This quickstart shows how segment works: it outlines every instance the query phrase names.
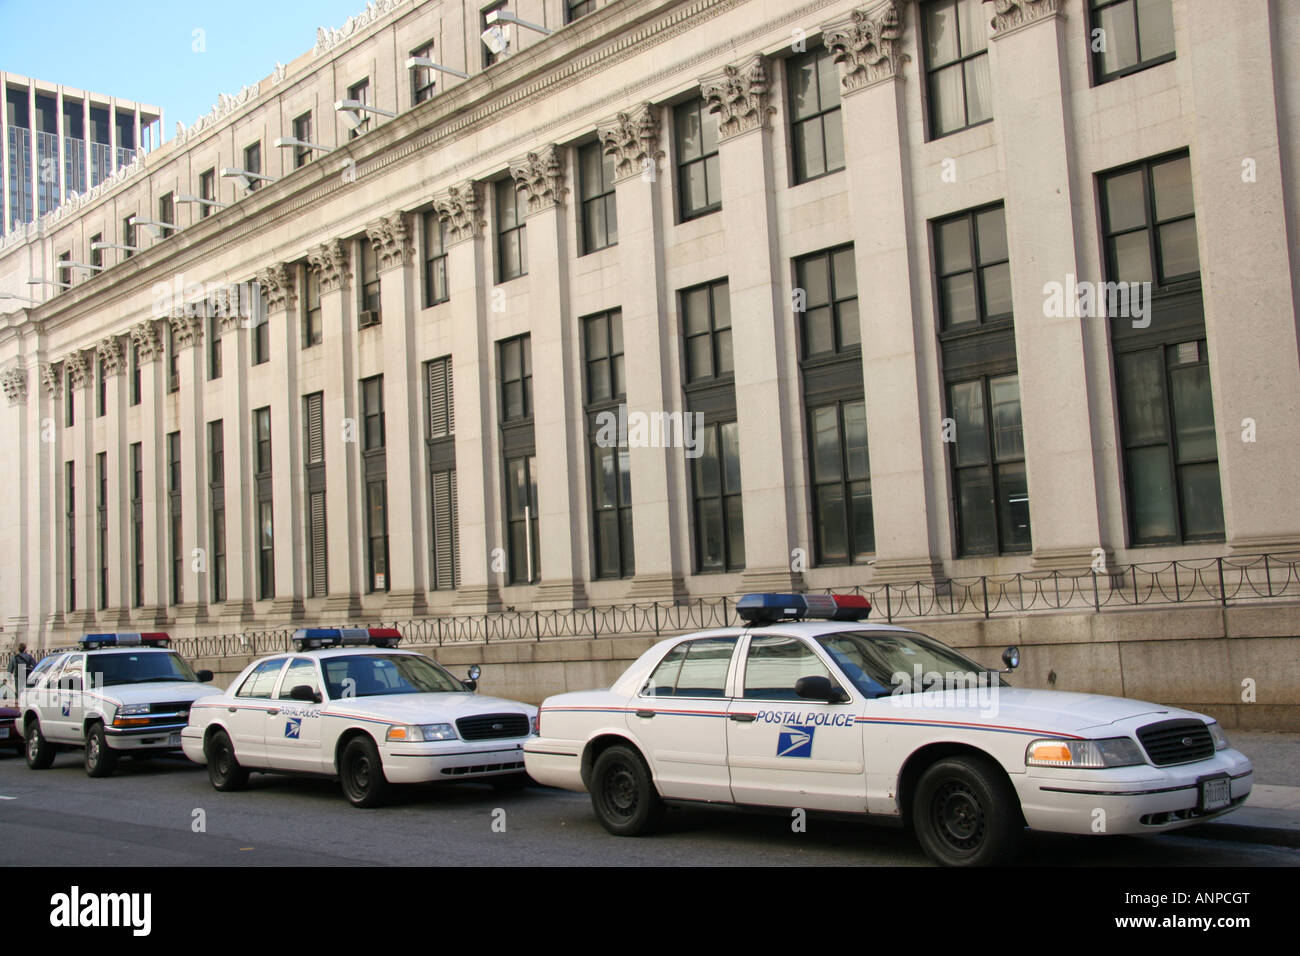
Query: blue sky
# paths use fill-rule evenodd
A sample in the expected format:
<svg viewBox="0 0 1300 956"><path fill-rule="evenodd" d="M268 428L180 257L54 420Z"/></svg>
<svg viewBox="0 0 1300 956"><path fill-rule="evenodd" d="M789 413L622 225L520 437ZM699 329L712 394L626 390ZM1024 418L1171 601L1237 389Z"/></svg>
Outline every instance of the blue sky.
<svg viewBox="0 0 1300 956"><path fill-rule="evenodd" d="M188 125L210 110L220 92L235 93L243 86L269 75L277 61L286 63L314 47L317 26L336 27L365 8L365 0L313 0L303 3L281 0L107 0L44 0L0 0L0 70L163 107L165 140L172 140L177 120ZM195 52L195 29L202 30L203 52Z"/></svg>

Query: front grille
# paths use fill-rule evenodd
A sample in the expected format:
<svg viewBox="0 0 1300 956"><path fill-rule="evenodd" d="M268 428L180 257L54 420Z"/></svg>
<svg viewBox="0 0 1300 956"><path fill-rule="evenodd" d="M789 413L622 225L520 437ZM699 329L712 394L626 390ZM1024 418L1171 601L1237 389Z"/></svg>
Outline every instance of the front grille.
<svg viewBox="0 0 1300 956"><path fill-rule="evenodd" d="M1166 766L1194 762L1212 757L1215 752L1215 745L1205 722L1190 718L1169 720L1147 725L1138 729L1137 736L1152 763L1157 766Z"/></svg>
<svg viewBox="0 0 1300 956"><path fill-rule="evenodd" d="M473 741L526 736L530 733L529 720L527 715L514 713L484 715L462 718L457 721L457 728L461 738L467 741Z"/></svg>
<svg viewBox="0 0 1300 956"><path fill-rule="evenodd" d="M181 701L179 702L174 702L154 703L150 705L150 714L168 714L177 713L188 714L191 708L192 701Z"/></svg>
<svg viewBox="0 0 1300 956"><path fill-rule="evenodd" d="M526 764L522 762L501 763L445 768L440 772L444 775L457 776L471 774L490 773L502 771L524 770Z"/></svg>

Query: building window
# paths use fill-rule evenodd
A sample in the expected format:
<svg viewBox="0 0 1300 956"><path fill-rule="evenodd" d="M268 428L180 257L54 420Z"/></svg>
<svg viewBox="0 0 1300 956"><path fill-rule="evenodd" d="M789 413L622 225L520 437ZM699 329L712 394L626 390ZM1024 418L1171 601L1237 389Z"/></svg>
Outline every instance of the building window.
<svg viewBox="0 0 1300 956"><path fill-rule="evenodd" d="M355 101L363 106L370 106L370 90L368 77L348 88L347 99ZM348 139L354 139L369 132L372 114L366 110L358 110L359 121L355 127L349 130Z"/></svg>
<svg viewBox="0 0 1300 956"><path fill-rule="evenodd" d="M98 608L102 610L108 608L108 562L107 533L108 527L107 452L98 452L96 456L96 513L98 588Z"/></svg>
<svg viewBox="0 0 1300 956"><path fill-rule="evenodd" d="M323 408L323 391L303 396L304 440L306 487L308 501L309 597L320 597L328 594L328 565L325 498L326 492Z"/></svg>
<svg viewBox="0 0 1300 956"><path fill-rule="evenodd" d="M492 25L488 23L488 15L493 12L505 9L507 4L506 0L501 0L481 10L480 17L480 32L486 32ZM485 44L480 42L482 53L482 65L485 69L498 62L508 54L508 50L498 53L493 51ZM502 37L508 40L504 24L498 24Z"/></svg>
<svg viewBox="0 0 1300 956"><path fill-rule="evenodd" d="M839 71L828 50L822 48L789 60L787 66L791 106L791 136L795 184L801 183L833 171L843 169L845 164L842 118L839 91L840 86Z"/></svg>
<svg viewBox="0 0 1300 956"><path fill-rule="evenodd" d="M449 294L447 272L448 256L446 243L447 235L447 224L435 211L427 211L423 216L424 272L424 286L425 308L449 300Z"/></svg>
<svg viewBox="0 0 1300 956"><path fill-rule="evenodd" d="M495 183L495 201L497 216L498 260L498 283L527 274L527 254L525 238L525 204L513 179L508 177Z"/></svg>
<svg viewBox="0 0 1300 956"><path fill-rule="evenodd" d="M219 420L207 423L209 474L208 478L211 513L211 551L210 570L211 591L210 600L214 603L224 603L227 593L226 566L226 543L224 493L224 435L223 422Z"/></svg>
<svg viewBox="0 0 1300 956"><path fill-rule="evenodd" d="M871 486L864 401L858 400L830 404L812 408L809 413L810 452L813 483L813 503L818 562L825 564L851 563L875 551Z"/></svg>
<svg viewBox="0 0 1300 956"><path fill-rule="evenodd" d="M180 371L179 350L174 327L169 321L167 327L167 391L170 393L179 391Z"/></svg>
<svg viewBox="0 0 1300 956"><path fill-rule="evenodd" d="M1103 201L1103 220L1108 279L1114 282L1152 282L1158 289L1179 282L1198 279L1200 273L1189 157L1183 154L1147 162L1104 175L1100 178Z"/></svg>
<svg viewBox="0 0 1300 956"><path fill-rule="evenodd" d="M215 207L210 204L215 200L215 169L209 169L200 173L199 180L199 198L206 201L199 203L199 218L203 219L208 217Z"/></svg>
<svg viewBox="0 0 1300 956"><path fill-rule="evenodd" d="M618 244L616 196L613 180L615 171L613 158L603 153L601 142L593 142L579 148L579 185L581 193L582 254L588 254Z"/></svg>
<svg viewBox="0 0 1300 956"><path fill-rule="evenodd" d="M383 389L383 375L361 380L363 427L363 450L367 451L384 449L385 445L385 431Z"/></svg>
<svg viewBox="0 0 1300 956"><path fill-rule="evenodd" d="M64 291L65 287L71 287L73 278L71 267L67 265L60 265L57 270L57 280L60 284L57 291L60 292ZM58 257L59 263L67 263L71 261L71 256L70 252L63 252Z"/></svg>
<svg viewBox="0 0 1300 956"><path fill-rule="evenodd" d="M733 375L734 369L729 302L728 280L724 279L683 290L679 294L685 348L684 352L686 369L685 380L688 384Z"/></svg>
<svg viewBox="0 0 1300 956"><path fill-rule="evenodd" d="M102 356L97 356L95 365L96 381L96 417L104 417L106 413L107 401L107 379L105 371L105 364Z"/></svg>
<svg viewBox="0 0 1300 956"><path fill-rule="evenodd" d="M122 219L122 240L124 258L129 258L133 255L136 244L136 228L134 222L136 216L133 214Z"/></svg>
<svg viewBox="0 0 1300 956"><path fill-rule="evenodd" d="M853 246L849 245L805 256L795 261L797 290L802 293L802 337L804 358L827 356L859 350L861 340Z"/></svg>
<svg viewBox="0 0 1300 956"><path fill-rule="evenodd" d="M95 248L104 241L102 233L96 233L90 237L90 264L99 267L103 267L103 248Z"/></svg>
<svg viewBox="0 0 1300 956"><path fill-rule="evenodd" d="M220 318L216 313L207 317L207 338L208 380L215 380L222 377L222 352Z"/></svg>
<svg viewBox="0 0 1300 956"><path fill-rule="evenodd" d="M674 121L680 221L684 221L716 211L721 208L721 181L718 148L719 138L718 121L715 114L707 112L703 98L697 98L677 106L674 111Z"/></svg>
<svg viewBox="0 0 1300 956"><path fill-rule="evenodd" d="M436 80L436 71L430 67L418 66L410 71L412 87L412 106L417 105L431 98L435 92ZM410 52L410 57L434 60L434 45L431 41Z"/></svg>
<svg viewBox="0 0 1300 956"><path fill-rule="evenodd" d="M69 460L65 465L65 517L67 573L68 580L67 593L67 606L69 611L76 611L76 560L75 509L75 462Z"/></svg>
<svg viewBox="0 0 1300 956"><path fill-rule="evenodd" d="M1011 283L1003 205L998 205L967 212L936 222L933 229L941 324L944 330L973 326L1010 318L1012 314Z"/></svg>
<svg viewBox="0 0 1300 956"><path fill-rule="evenodd" d="M308 268L304 301L304 311L303 348L309 348L320 344L323 340L323 312L321 300L321 284L319 275L316 270Z"/></svg>
<svg viewBox="0 0 1300 956"><path fill-rule="evenodd" d="M142 607L144 602L144 573L143 486L142 443L137 442L130 445L131 472L131 499L133 574L133 607Z"/></svg>
<svg viewBox="0 0 1300 956"><path fill-rule="evenodd" d="M433 589L456 589L459 583L459 556L454 418L453 378L450 356L425 363L425 387L427 418L426 436L431 500L433 504L431 550Z"/></svg>
<svg viewBox="0 0 1300 956"><path fill-rule="evenodd" d="M959 555L968 556L1030 551L1031 545L1029 499L1025 468L1018 376L1012 374L953 383L948 386L949 407L955 423L955 440L951 454L953 469Z"/></svg>
<svg viewBox="0 0 1300 956"><path fill-rule="evenodd" d="M922 7L923 44L927 86L930 136L936 138L992 119L992 96L987 51L987 28L981 0L931 0Z"/></svg>
<svg viewBox="0 0 1300 956"><path fill-rule="evenodd" d="M64 397L65 427L71 428L75 426L75 390L66 363L63 376Z"/></svg>
<svg viewBox="0 0 1300 956"><path fill-rule="evenodd" d="M694 459L692 471L694 503L696 566L700 572L729 571L743 569L745 565L744 533L739 452L738 424L734 421L710 424L695 438L701 443L700 456Z"/></svg>
<svg viewBox="0 0 1300 956"><path fill-rule="evenodd" d="M261 153L261 145L259 141L248 146L244 150L244 161L243 170L249 173L262 174ZM248 192L255 191L261 187L262 180L255 178L249 178Z"/></svg>
<svg viewBox="0 0 1300 956"><path fill-rule="evenodd" d="M499 345L501 376L501 420L507 422L532 417L533 405L530 336L525 335L502 341Z"/></svg>
<svg viewBox="0 0 1300 956"><path fill-rule="evenodd" d="M566 0L567 10L566 23L572 23L584 16L593 12L596 8L596 0Z"/></svg>
<svg viewBox="0 0 1300 956"><path fill-rule="evenodd" d="M295 169L303 167L312 160L312 150L308 147L301 144L312 142L312 115L310 110L294 119L292 125L293 137L300 144L293 146L293 160Z"/></svg>
<svg viewBox="0 0 1300 956"><path fill-rule="evenodd" d="M142 378L140 348L138 343L132 342L130 349L131 378L130 399L130 406L137 406L141 404L142 396Z"/></svg>
<svg viewBox="0 0 1300 956"><path fill-rule="evenodd" d="M609 578L628 577L634 574L633 522L630 483L630 451L617 423L620 419L619 406L627 400L621 310L611 310L582 319L586 359L586 406L591 454L593 529L596 577ZM615 423L611 434L611 419Z"/></svg>
<svg viewBox="0 0 1300 956"><path fill-rule="evenodd" d="M1089 32L1094 74L1097 83L1103 83L1173 59L1175 54L1173 21L1171 0L1090 0L1091 28Z"/></svg>
<svg viewBox="0 0 1300 956"><path fill-rule="evenodd" d="M269 407L264 407L254 411L255 471L257 475L270 475L272 466L271 451L271 420Z"/></svg>
<svg viewBox="0 0 1300 956"><path fill-rule="evenodd" d="M175 224L175 218L174 197L173 193L169 192L159 198L159 221L164 223ZM173 234L174 230L167 228L161 229L161 238L165 239L169 237Z"/></svg>
<svg viewBox="0 0 1300 956"><path fill-rule="evenodd" d="M535 583L540 578L540 558L536 460L535 455L524 455L506 460L506 484L507 521L509 540L509 584Z"/></svg>
<svg viewBox="0 0 1300 956"><path fill-rule="evenodd" d="M183 600L183 585L184 553L183 543L180 432L170 432L165 440L168 465L168 487L169 547L171 563L171 605L180 605Z"/></svg>
<svg viewBox="0 0 1300 956"><path fill-rule="evenodd" d="M254 474L257 505L258 594L260 600L271 599L275 595L274 534L272 484L271 416L269 406L254 410Z"/></svg>
<svg viewBox="0 0 1300 956"><path fill-rule="evenodd" d="M359 327L363 328L379 324L381 320L381 283L378 270L378 260L376 243L367 238L361 238L360 243L360 277L361 311L359 319Z"/></svg>
<svg viewBox="0 0 1300 956"><path fill-rule="evenodd" d="M390 583L387 572L389 548L386 506L386 480L367 481L367 548L368 592L389 591Z"/></svg>
<svg viewBox="0 0 1300 956"><path fill-rule="evenodd" d="M269 308L265 292L263 292L254 300L253 307L257 310L252 329L252 347L251 364L255 366L269 362L270 354L269 321Z"/></svg>
<svg viewBox="0 0 1300 956"><path fill-rule="evenodd" d="M501 390L500 413L503 458L505 462L507 531L509 543L509 583L531 583L538 580L540 572L540 547L538 539L537 484L534 437L532 426L533 407L530 336L526 334L498 342L498 378Z"/></svg>

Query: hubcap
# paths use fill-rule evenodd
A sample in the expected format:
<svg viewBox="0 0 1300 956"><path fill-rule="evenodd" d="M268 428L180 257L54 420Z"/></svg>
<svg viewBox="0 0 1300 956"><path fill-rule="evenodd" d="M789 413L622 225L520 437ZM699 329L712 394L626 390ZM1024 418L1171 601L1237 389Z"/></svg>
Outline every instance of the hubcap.
<svg viewBox="0 0 1300 956"><path fill-rule="evenodd" d="M230 775L231 765L231 753L229 749L223 745L219 745L217 749L216 762L218 773L223 777Z"/></svg>
<svg viewBox="0 0 1300 956"><path fill-rule="evenodd" d="M978 847L982 842L985 832L985 818L984 811L976 795L962 781L947 781L935 794L932 806L935 829L944 841L955 849L970 850Z"/></svg>
<svg viewBox="0 0 1300 956"><path fill-rule="evenodd" d="M355 788L359 791L363 792L368 789L370 772L368 758L361 756L354 759L352 770L352 774Z"/></svg>
<svg viewBox="0 0 1300 956"><path fill-rule="evenodd" d="M629 767L620 765L611 769L606 778L605 795L607 805L611 811L620 816L629 817L635 812L638 801L637 782Z"/></svg>
<svg viewBox="0 0 1300 956"><path fill-rule="evenodd" d="M88 742L88 753L91 765L98 764L100 755L99 748L99 742L97 736L92 735Z"/></svg>
<svg viewBox="0 0 1300 956"><path fill-rule="evenodd" d="M34 725L33 725L27 741L27 748L28 754L31 759L35 760L39 751L40 740L39 739L39 732Z"/></svg>

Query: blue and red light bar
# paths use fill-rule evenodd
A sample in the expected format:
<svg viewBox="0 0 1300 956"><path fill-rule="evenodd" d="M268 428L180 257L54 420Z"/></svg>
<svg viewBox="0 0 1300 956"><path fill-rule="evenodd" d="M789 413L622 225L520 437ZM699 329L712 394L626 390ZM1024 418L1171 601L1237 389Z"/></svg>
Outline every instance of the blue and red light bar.
<svg viewBox="0 0 1300 956"><path fill-rule="evenodd" d="M859 595L793 594L755 593L744 595L737 603L737 612L742 620L751 625L762 625L784 620L795 621L816 619L838 621L858 621L868 617L871 608L869 600Z"/></svg>
<svg viewBox="0 0 1300 956"><path fill-rule="evenodd" d="M169 635L164 632L113 632L109 633L84 634L79 643L83 649L94 649L102 647L133 646L151 646L155 647L166 646L170 641Z"/></svg>
<svg viewBox="0 0 1300 956"><path fill-rule="evenodd" d="M402 635L397 629L377 627L373 628L345 627L343 628L299 628L294 633L292 639L298 650L307 650L331 647L356 646L371 646L389 648L397 647Z"/></svg>

